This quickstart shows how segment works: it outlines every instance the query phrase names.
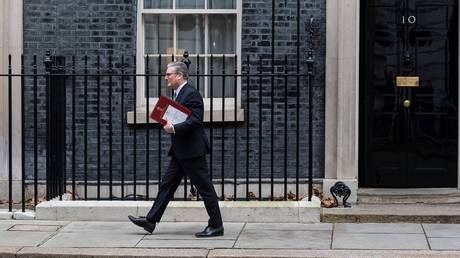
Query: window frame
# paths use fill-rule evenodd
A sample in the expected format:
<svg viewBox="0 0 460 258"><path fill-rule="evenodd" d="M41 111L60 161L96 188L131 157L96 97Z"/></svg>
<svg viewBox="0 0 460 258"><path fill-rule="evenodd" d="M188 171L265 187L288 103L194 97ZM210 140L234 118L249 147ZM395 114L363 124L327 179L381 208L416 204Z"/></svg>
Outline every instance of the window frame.
<svg viewBox="0 0 460 258"><path fill-rule="evenodd" d="M137 29L136 74L145 74L145 30L144 19L145 15L154 14L169 14L173 15L180 14L236 14L236 39L235 54L226 54L225 57L237 57L236 63L238 74L241 74L241 47L242 25L242 0L237 0L235 9L144 9L144 0L139 0L137 3ZM145 93L145 78L142 76L136 76L137 89L136 102L137 102L136 111L128 112L128 123L146 123L146 116L145 118L147 100ZM225 97L225 108L224 121L234 122L235 102L235 97ZM244 110L241 109L241 76L237 76L236 79L237 94L236 99L237 105L237 121L244 121ZM222 121L222 97L213 97L213 121ZM209 121L210 115L210 110L211 98L203 95L204 107L204 122ZM149 110L152 110L154 105L158 99L157 97L149 97ZM200 54L200 59L205 57L205 62L208 62L206 56L210 56L210 54ZM205 35L205 45L208 44L207 40L209 36L207 32ZM173 35L176 35L176 26L173 27ZM217 57L222 56L222 54L214 54L213 56ZM133 113L136 112L136 121L134 121ZM176 42L174 39L174 48L176 51ZM175 8L175 1L173 1L173 8ZM207 1L205 1L205 8L207 7ZM150 120L149 123L156 123ZM148 56L158 56L158 54ZM195 58L195 54L190 56Z"/></svg>

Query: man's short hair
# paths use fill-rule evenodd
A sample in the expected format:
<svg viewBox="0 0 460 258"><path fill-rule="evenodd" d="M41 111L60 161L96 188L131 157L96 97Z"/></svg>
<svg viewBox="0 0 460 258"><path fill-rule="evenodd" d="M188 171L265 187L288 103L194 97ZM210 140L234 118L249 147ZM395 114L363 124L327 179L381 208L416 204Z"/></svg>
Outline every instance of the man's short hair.
<svg viewBox="0 0 460 258"><path fill-rule="evenodd" d="M188 78L188 69L186 65L182 62L172 62L167 65L168 68L173 68L176 73L181 74L184 79L187 80Z"/></svg>

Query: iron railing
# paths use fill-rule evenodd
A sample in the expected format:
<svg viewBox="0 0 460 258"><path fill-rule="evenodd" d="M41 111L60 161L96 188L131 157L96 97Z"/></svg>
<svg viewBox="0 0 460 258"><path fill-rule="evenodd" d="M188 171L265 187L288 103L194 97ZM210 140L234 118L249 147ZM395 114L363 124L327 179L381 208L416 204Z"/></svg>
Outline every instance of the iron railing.
<svg viewBox="0 0 460 258"><path fill-rule="evenodd" d="M128 64L125 57L110 57L104 58L72 57L67 60L47 55L42 68L34 55L26 65L25 58L21 57L21 72L13 74L12 69L12 57L9 56L8 74L0 74L0 79L6 79L8 99L8 199L10 212L15 199L13 192L13 116L17 114L13 107L13 79L19 77L21 92L21 197L22 211L26 208L27 199L32 198L32 206L38 205L40 188L45 188L44 194L47 200L58 197L62 199L63 193L70 192L72 199L120 200L155 199L151 192L158 185L165 170L165 156L169 138L157 124L139 123L138 100L140 81L145 85L144 96L156 97L165 93L162 85L165 62L160 54L156 60L156 72L151 67L152 57L145 57L145 73L136 73L136 57L129 58L132 62ZM218 189L221 200L298 200L303 197L299 187L305 184L308 188L308 201L312 198L313 180L313 94L314 68L313 51L309 48L306 73L301 70L299 58L293 60L286 56L280 60L261 57L257 60L244 59L239 72L237 58L233 56L233 72L229 73L225 55L221 57L223 70L217 72L213 65L216 57L211 56L209 70L203 72L200 68L200 55L195 56L196 68L190 72L198 90L205 92L208 88L209 118L205 123L210 145L209 164L211 177ZM226 105L226 87L231 87L234 101L231 105ZM196 199L187 195L189 184L186 177L183 186L183 200ZM148 120L150 109L143 109L141 119ZM270 186L269 194L263 194L265 185ZM131 120L128 125L128 111L132 112ZM214 94L218 86L222 96ZM241 119L237 110L245 110ZM220 78L221 85L215 85L216 78ZM146 105L154 104L146 97ZM276 188L279 184L282 190L280 195ZM151 93L152 88L156 90L155 95ZM233 85L226 85L230 80ZM157 87L150 87L155 82Z"/></svg>

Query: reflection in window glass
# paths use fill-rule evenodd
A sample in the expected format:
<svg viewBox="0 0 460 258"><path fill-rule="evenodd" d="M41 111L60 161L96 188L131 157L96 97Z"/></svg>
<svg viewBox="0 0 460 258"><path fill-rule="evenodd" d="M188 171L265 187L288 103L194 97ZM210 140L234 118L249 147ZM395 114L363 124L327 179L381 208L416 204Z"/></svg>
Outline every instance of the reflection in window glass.
<svg viewBox="0 0 460 258"><path fill-rule="evenodd" d="M204 2L205 4L204 0L177 0L176 5L176 9L204 9L205 7Z"/></svg>
<svg viewBox="0 0 460 258"><path fill-rule="evenodd" d="M173 46L173 15L145 15L145 54L167 53L167 49Z"/></svg>
<svg viewBox="0 0 460 258"><path fill-rule="evenodd" d="M235 9L236 7L236 0L207 0L208 2L208 8L211 9Z"/></svg>
<svg viewBox="0 0 460 258"><path fill-rule="evenodd" d="M225 57L225 66L224 66L222 57L213 57L212 64L213 62L213 74L217 74L217 76L208 77L208 98L211 94L211 86L213 89L213 94L212 92L213 97L222 97L223 88L225 88L225 97L234 97L235 76L226 76L222 76L223 72L223 67L225 67L225 74L230 75L234 75L235 63L235 59L232 57ZM208 74L210 74L210 67L208 70ZM225 79L225 85L223 84Z"/></svg>
<svg viewBox="0 0 460 258"><path fill-rule="evenodd" d="M204 53L204 24L202 15L194 15L189 14L185 15L177 15L177 48L187 50L191 54L195 54Z"/></svg>
<svg viewBox="0 0 460 258"><path fill-rule="evenodd" d="M142 13L144 25L144 54L149 56L148 65L144 62L145 73L151 74L143 79L146 87L148 83L148 96L153 99L161 95L169 95L163 74L158 77L158 73L164 74L167 63L173 60L181 61L184 50L188 52L191 63L189 81L194 87L198 88L204 98L210 98L212 89L212 98L235 97L235 84L238 80L233 76L235 69L237 28L237 14L218 14L208 13L192 14L183 10L178 13L163 10L161 14L151 13L150 11ZM236 0L144 0L144 9L174 9L189 9L191 13L195 9L204 9L206 4L208 9L236 9ZM211 68L211 56L212 55L212 68L214 76L210 76ZM197 76L198 62L200 76ZM143 93L147 95L147 88ZM222 76L223 73L231 76ZM199 61L196 54L200 55ZM161 62L158 58L161 54ZM225 63L222 55L225 55Z"/></svg>
<svg viewBox="0 0 460 258"><path fill-rule="evenodd" d="M201 56L200 55L199 62L200 62L199 67L197 65L197 61L198 63L196 56L192 56L194 57L189 57L191 63L189 67L189 77L188 82L193 86L198 89L200 93L204 98L205 94L205 76L202 75L206 73L204 71L205 63L205 58ZM198 72L198 68L199 68L199 76L198 75L197 77ZM183 59L179 59L180 62Z"/></svg>
<svg viewBox="0 0 460 258"><path fill-rule="evenodd" d="M215 54L235 54L236 34L235 36L236 26L235 15L209 15L209 45L210 53Z"/></svg>
<svg viewBox="0 0 460 258"><path fill-rule="evenodd" d="M158 8L165 9L172 9L173 5L173 0L144 0L144 8L151 8L160 9Z"/></svg>
<svg viewBox="0 0 460 258"><path fill-rule="evenodd" d="M149 84L149 97L153 98L159 96L159 86L161 90L161 95L169 95L164 77L165 76L148 76ZM158 56L149 56L148 60L149 62L149 68L147 72L147 65L145 65L146 73L156 75L160 73L163 74L165 73L166 65L171 61L171 57L163 56L161 58L161 63Z"/></svg>

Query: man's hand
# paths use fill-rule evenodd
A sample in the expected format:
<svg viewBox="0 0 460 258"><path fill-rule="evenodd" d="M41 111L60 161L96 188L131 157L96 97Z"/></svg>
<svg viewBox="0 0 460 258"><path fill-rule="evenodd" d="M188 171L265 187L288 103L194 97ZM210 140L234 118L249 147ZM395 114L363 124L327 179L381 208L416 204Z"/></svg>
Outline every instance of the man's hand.
<svg viewBox="0 0 460 258"><path fill-rule="evenodd" d="M163 128L165 131L166 132L170 134L174 133L174 127L168 120L167 123Z"/></svg>

